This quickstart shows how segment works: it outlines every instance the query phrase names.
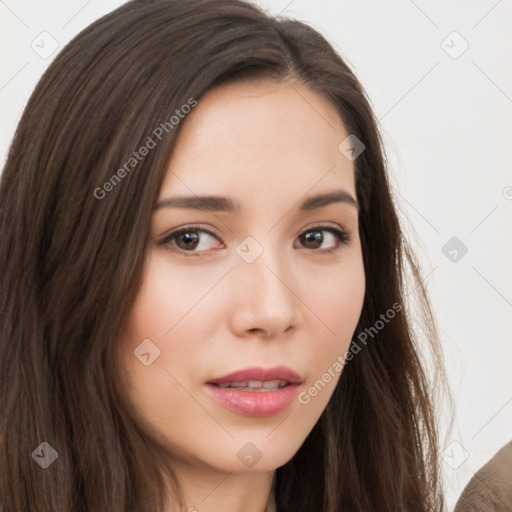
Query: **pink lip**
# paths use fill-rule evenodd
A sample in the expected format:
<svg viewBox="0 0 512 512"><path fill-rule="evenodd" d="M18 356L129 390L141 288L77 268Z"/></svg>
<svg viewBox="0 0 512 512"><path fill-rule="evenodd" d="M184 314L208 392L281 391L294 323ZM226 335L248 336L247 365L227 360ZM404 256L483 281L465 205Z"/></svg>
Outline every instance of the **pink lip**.
<svg viewBox="0 0 512 512"><path fill-rule="evenodd" d="M216 401L235 412L248 416L259 417L266 417L271 416L280 412L290 405L297 395L297 390L300 384L290 384L278 390L261 392L241 391L235 388L221 388L212 384L206 384L206 388L210 394Z"/></svg>
<svg viewBox="0 0 512 512"><path fill-rule="evenodd" d="M205 384L207 390L211 397L221 404L237 413L254 417L267 417L278 413L287 408L295 398L302 379L296 372L284 366L280 366L266 370L260 367L250 368L232 373L210 381ZM234 388L222 388L216 385L231 382L241 382L251 380L260 381L285 380L290 383L283 388L273 391L245 391Z"/></svg>
<svg viewBox="0 0 512 512"><path fill-rule="evenodd" d="M287 367L283 366L278 366L269 369L265 369L261 367L253 367L228 374L219 378L208 381L208 384L222 384L232 382L241 382L250 380L257 381L285 380L292 384L297 384L302 382L302 378L294 371Z"/></svg>

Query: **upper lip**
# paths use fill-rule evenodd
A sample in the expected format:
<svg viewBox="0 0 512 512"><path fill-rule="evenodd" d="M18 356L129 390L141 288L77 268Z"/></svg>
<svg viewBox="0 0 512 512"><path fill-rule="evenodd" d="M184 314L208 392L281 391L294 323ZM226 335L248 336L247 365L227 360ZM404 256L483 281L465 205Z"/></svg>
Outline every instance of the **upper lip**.
<svg viewBox="0 0 512 512"><path fill-rule="evenodd" d="M261 381L261 382L277 380L286 381L292 384L297 384L302 382L300 375L291 369L285 366L278 366L266 369L261 367L253 367L233 372L218 378L207 381L208 384L222 384L235 382L256 381Z"/></svg>

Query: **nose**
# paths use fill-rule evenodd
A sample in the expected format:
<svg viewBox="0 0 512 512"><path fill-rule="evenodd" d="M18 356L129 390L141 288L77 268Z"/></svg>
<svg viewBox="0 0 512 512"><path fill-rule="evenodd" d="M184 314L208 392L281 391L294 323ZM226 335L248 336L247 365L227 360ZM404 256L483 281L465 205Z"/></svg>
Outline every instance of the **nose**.
<svg viewBox="0 0 512 512"><path fill-rule="evenodd" d="M231 329L240 337L257 334L270 338L275 338L291 332L299 327L302 321L302 316L300 307L303 303L295 292L296 285L293 275L293 269L286 263L284 254L278 255L266 248L256 260L250 263L241 258L237 259L232 275L234 289L233 313L231 319Z"/></svg>

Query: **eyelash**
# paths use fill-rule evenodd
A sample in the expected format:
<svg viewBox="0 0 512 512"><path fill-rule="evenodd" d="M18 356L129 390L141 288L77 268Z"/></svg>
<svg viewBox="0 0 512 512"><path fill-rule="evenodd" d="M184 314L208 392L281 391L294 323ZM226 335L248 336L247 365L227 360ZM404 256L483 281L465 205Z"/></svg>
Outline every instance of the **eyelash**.
<svg viewBox="0 0 512 512"><path fill-rule="evenodd" d="M186 251L175 246L175 245L170 242L181 235L192 232L202 232L207 234L218 240L218 237L211 231L196 225L191 225L178 229L172 232L159 243L174 252L178 252L187 257L199 257L203 251ZM351 240L350 232L325 225L323 226L315 226L304 231L298 236L300 236L310 232L321 231L327 231L334 235L338 241L337 245L333 248L329 249L311 249L311 251L321 254L330 254L338 251Z"/></svg>

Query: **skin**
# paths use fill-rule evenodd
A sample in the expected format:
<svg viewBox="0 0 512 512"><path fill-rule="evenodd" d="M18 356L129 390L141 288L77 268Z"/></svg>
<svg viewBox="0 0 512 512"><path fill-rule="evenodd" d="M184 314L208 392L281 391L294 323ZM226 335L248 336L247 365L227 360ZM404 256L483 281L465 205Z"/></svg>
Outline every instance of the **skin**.
<svg viewBox="0 0 512 512"><path fill-rule="evenodd" d="M267 418L247 417L225 408L210 397L203 384L209 380L247 367L285 365L299 373L305 380L298 391L308 390L348 349L363 306L365 282L356 206L338 202L307 212L298 212L298 204L308 196L341 188L355 198L354 165L337 148L348 135L334 107L321 96L302 85L264 81L241 81L215 88L204 96L183 122L157 201L173 196L218 195L234 198L241 204L241 214L172 208L156 209L152 219L142 286L129 317L128 333L120 345L129 397L135 403L141 422L171 450L173 466L184 487L187 508L203 512L264 512L269 497L274 471L293 457L323 412L339 379L340 372L306 405L295 400L286 410ZM165 245L160 243L173 231L193 223L214 232L215 238L201 231L199 246L183 244L183 236ZM142 340L150 338L161 354L147 367L133 353ZM264 250L250 265L234 249L250 235ZM243 465L236 453L250 441L263 455L252 468ZM343 245L330 232L312 229L326 225L349 231L350 241ZM307 229L324 236L317 242L298 238ZM339 250L329 254L324 250L339 246ZM174 509L170 497L168 511Z"/></svg>

